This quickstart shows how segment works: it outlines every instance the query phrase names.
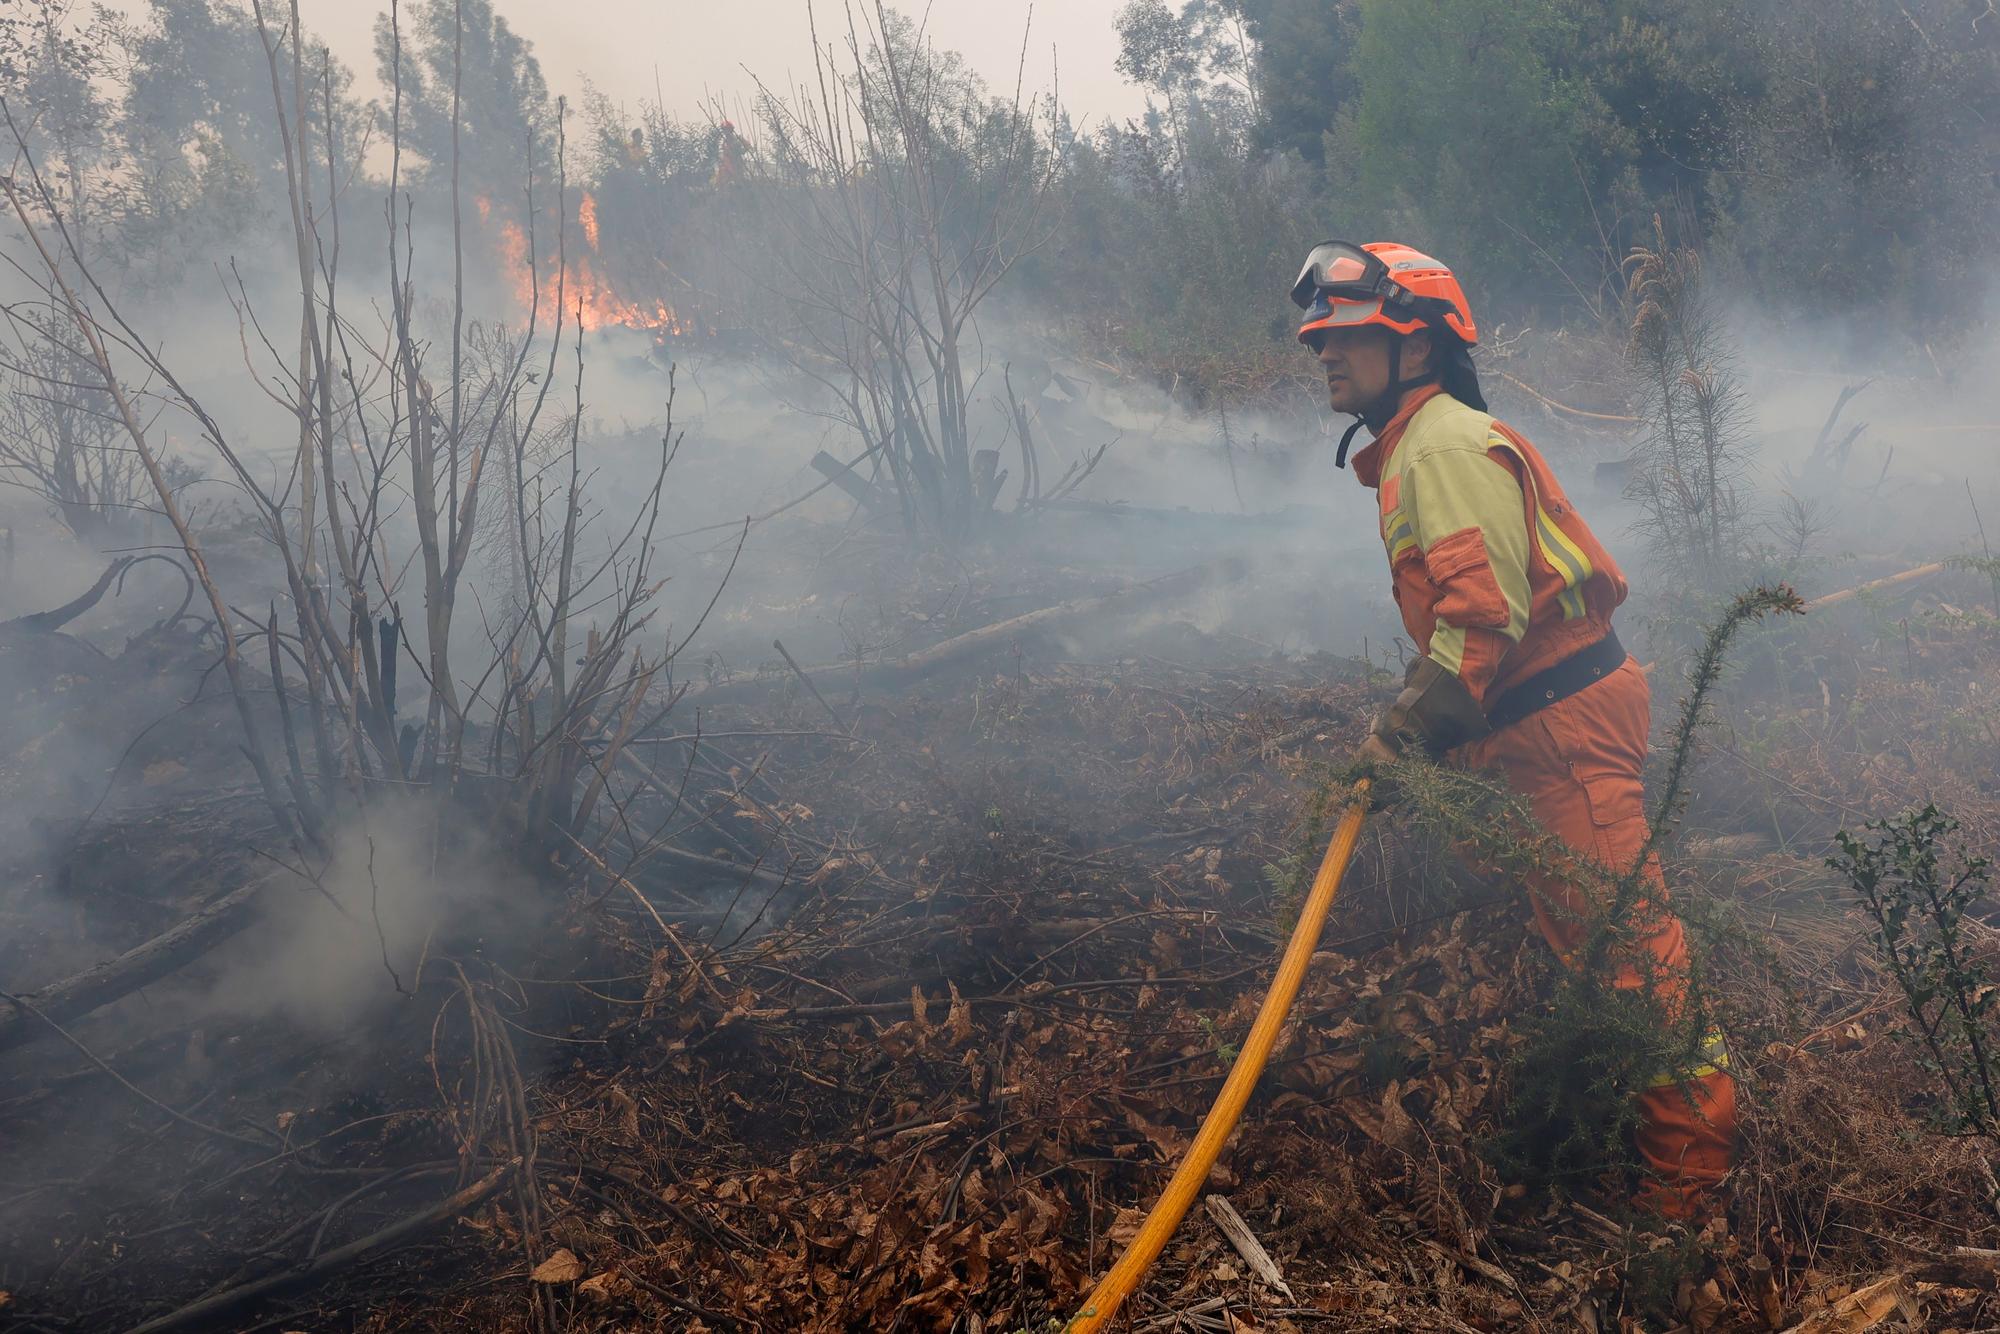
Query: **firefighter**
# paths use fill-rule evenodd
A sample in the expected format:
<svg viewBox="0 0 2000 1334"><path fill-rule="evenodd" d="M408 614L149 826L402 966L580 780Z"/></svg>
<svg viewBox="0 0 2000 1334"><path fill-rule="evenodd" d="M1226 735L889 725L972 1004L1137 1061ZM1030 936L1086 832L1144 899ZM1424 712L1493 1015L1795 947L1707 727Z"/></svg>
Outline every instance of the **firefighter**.
<svg viewBox="0 0 2000 1334"><path fill-rule="evenodd" d="M744 156L749 144L736 130L731 121L723 119L716 130L713 143L714 161L711 183L712 188L721 189L740 183Z"/></svg>
<svg viewBox="0 0 2000 1334"><path fill-rule="evenodd" d="M1298 334L1324 367L1332 409L1356 418L1340 442L1335 461L1344 467L1353 438L1365 425L1373 439L1352 457L1356 478L1377 493L1381 532L1401 618L1418 652L1398 698L1379 716L1360 754L1378 762L1412 753L1496 774L1525 798L1544 829L1611 872L1629 872L1648 838L1641 777L1650 726L1649 684L1614 635L1611 617L1628 592L1617 566L1571 505L1543 457L1528 440L1487 413L1471 356L1478 337L1468 301L1448 267L1406 245L1331 241L1313 248L1291 294L1306 316ZM1736 1095L1719 1035L1706 1038L1693 1068L1662 1072L1639 1096L1637 1146L1650 1171L1637 1203L1666 1218L1687 1219L1711 1212L1733 1155ZM1668 1019L1677 1015L1689 982L1684 925L1667 908L1663 874L1655 854L1645 862L1627 949L1613 959L1617 987L1651 987ZM1558 874L1525 876L1537 928L1560 957L1569 961L1590 932L1591 891Z"/></svg>

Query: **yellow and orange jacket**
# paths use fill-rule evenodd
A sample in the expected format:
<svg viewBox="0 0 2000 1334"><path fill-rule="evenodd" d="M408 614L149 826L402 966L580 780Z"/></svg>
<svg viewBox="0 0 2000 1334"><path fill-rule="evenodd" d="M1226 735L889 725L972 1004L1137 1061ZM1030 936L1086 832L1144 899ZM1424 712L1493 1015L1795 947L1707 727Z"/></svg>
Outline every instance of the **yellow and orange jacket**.
<svg viewBox="0 0 2000 1334"><path fill-rule="evenodd" d="M1612 612L1626 597L1628 583L1574 509L1538 450L1517 432L1429 385L1413 393L1375 439L1351 459L1357 478L1378 492L1381 533L1390 561L1393 590L1406 628L1418 649L1458 676L1481 708L1489 708L1505 690L1598 641L1609 631Z"/></svg>

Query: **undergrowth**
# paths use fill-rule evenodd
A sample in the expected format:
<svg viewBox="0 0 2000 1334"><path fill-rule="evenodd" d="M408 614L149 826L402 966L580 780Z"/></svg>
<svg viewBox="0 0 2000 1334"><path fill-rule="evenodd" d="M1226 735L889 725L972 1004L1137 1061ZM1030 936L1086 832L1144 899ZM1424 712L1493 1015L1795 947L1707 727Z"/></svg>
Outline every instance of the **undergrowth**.
<svg viewBox="0 0 2000 1334"><path fill-rule="evenodd" d="M1959 823L1929 803L1892 819L1867 823L1860 837L1842 829L1835 836L1839 851L1826 860L1843 876L1870 916L1875 946L1902 993L1910 1026L1907 1034L1921 1046L1920 1065L1943 1087L1949 1103L1940 1110L1948 1132L1977 1134L2000 1148L2000 1054L1995 1048L1992 1017L1999 992L1968 936L1965 917L1985 896L1991 861L1949 846Z"/></svg>
<svg viewBox="0 0 2000 1334"><path fill-rule="evenodd" d="M1289 851L1276 861L1265 863L1262 870L1282 922L1288 925L1295 920L1303 904L1317 867L1316 855L1329 837L1329 815L1334 805L1335 784L1327 783L1316 788L1309 799L1298 837Z"/></svg>
<svg viewBox="0 0 2000 1334"><path fill-rule="evenodd" d="M1470 862L1516 878L1557 876L1567 881L1587 908L1583 941L1553 978L1545 1005L1517 1025L1522 1039L1511 1062L1508 1099L1501 1125L1484 1146L1485 1155L1510 1178L1537 1187L1582 1185L1604 1176L1623 1177L1640 1168L1632 1138L1637 1116L1634 1096L1662 1076L1699 1067L1704 1038L1717 1027L1717 1016L1697 958L1692 958L1683 994L1672 1008L1662 1001L1659 967L1639 943L1668 908L1649 888L1648 866L1685 805L1692 758L1731 644L1743 627L1766 615L1800 611L1800 597L1787 586L1748 590L1708 629L1693 660L1644 845L1629 867L1605 867L1540 827L1523 797L1490 775L1406 758L1378 774L1377 801L1393 807L1420 839L1450 847Z"/></svg>

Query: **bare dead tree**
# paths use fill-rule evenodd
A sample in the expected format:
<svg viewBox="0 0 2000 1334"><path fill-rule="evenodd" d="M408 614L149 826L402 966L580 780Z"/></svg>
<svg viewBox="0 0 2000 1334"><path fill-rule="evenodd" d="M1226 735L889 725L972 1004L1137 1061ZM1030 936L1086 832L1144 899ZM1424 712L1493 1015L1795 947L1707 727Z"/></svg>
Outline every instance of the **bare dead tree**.
<svg viewBox="0 0 2000 1334"><path fill-rule="evenodd" d="M339 588L322 591L306 561L300 627L356 722L346 750L364 769L457 787L465 771L468 728L491 729L484 780L500 779L505 824L547 841L550 829L570 830L580 808L573 791L595 733L636 708L662 663L637 647L655 591L651 529L660 505L672 434L670 416L657 474L627 529L604 552L588 552L581 536L588 519L580 432L585 365L579 318L567 310L566 226L558 224L547 358L536 375L544 287L531 230L527 260L533 300L524 333L485 341L498 354L469 360L463 225L454 171L449 364L441 377L428 362L430 343L417 328L412 202L401 192L401 86L394 90L391 193L386 213L392 279L389 326L367 341L341 313L334 281L339 233L322 229L298 168L287 169L298 185L292 209L302 288L313 296L301 332L308 374L297 383L301 475L317 474L324 507L299 510L299 550L323 541L338 563ZM456 624L489 482L505 476L515 499L483 526L511 525L516 600L497 625L484 622L484 665L466 674L454 660ZM413 738L400 722L391 664L397 647L407 647L426 685L421 730ZM575 404L558 459L537 458L552 437L544 422L565 341L573 366ZM399 613L385 628L375 609L398 605L400 571L412 564L421 578L424 611L421 646L406 641ZM259 7L277 115L286 120L279 47ZM405 500L414 539L385 530L385 495ZM572 622L585 606L608 618L592 626L580 657L570 646ZM555 213L567 219L567 182L558 175ZM365 453L335 447L342 434L370 441ZM535 216L538 181L525 182L528 217ZM392 564L385 549L406 541L410 556ZM287 162L304 163L308 146L301 139ZM399 16L392 9L392 40L400 42ZM328 142L329 180L340 177ZM394 466L405 468L406 482L391 481ZM327 216L338 219L338 199L328 200Z"/></svg>
<svg viewBox="0 0 2000 1334"><path fill-rule="evenodd" d="M48 280L43 292L71 317L86 344L103 392L109 397L207 598L222 647L222 663L247 741L245 749L267 802L284 827L290 828L297 813L289 809L267 759L243 667L238 636L226 604L209 568L201 545L188 522L148 440L147 431L110 358L98 315L79 298L26 204L14 177L0 177L0 188L43 265ZM44 181L40 178L10 107L0 98L0 113L7 121L37 197L48 208L70 259L114 322L118 318L102 288L89 278L89 271Z"/></svg>

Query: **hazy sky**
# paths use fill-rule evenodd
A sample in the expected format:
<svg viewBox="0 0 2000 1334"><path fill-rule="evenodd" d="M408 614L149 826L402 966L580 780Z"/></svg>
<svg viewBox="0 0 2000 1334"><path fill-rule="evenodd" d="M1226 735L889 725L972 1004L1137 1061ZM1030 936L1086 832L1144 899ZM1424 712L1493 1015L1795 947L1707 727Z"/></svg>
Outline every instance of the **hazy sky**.
<svg viewBox="0 0 2000 1334"><path fill-rule="evenodd" d="M585 77L614 99L632 105L658 88L670 113L694 118L718 94L733 104L754 88L753 75L774 87L787 86L813 68L805 0L496 0L496 9L533 47L553 92L576 95ZM996 92L1011 91L1027 32L1026 88L1048 89L1059 65L1061 96L1075 118L1092 123L1138 115L1144 97L1112 68L1118 47L1112 19L1123 0L930 0L927 24L935 44L961 52ZM375 91L371 28L387 0L300 0L303 22L356 71L365 92ZM822 44L846 32L843 0L817 0ZM117 0L115 8L142 14L146 0ZM899 7L916 18L925 14L921 0L907 0Z"/></svg>

